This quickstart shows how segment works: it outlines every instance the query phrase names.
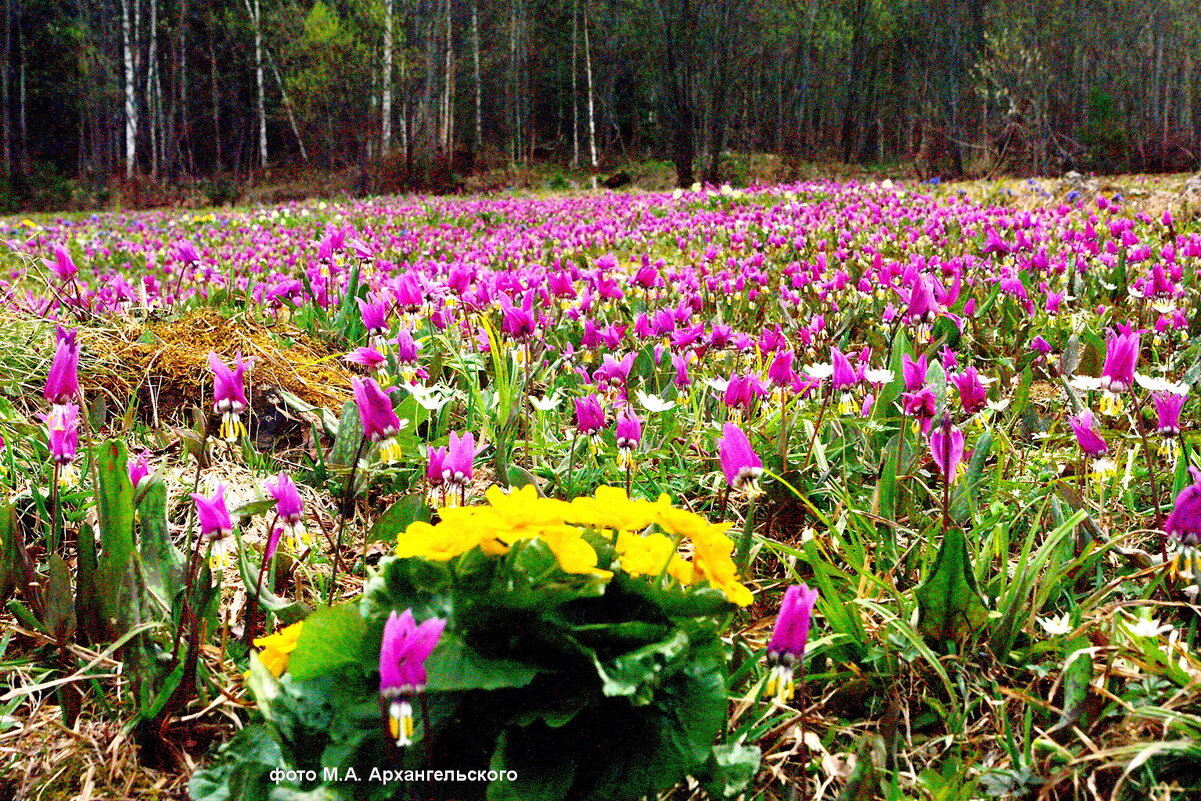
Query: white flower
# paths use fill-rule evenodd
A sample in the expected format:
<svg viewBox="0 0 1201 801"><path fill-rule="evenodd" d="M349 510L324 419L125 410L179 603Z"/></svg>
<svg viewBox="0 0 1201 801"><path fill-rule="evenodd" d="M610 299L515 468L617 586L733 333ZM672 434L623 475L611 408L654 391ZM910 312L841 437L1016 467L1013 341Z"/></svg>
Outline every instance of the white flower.
<svg viewBox="0 0 1201 801"><path fill-rule="evenodd" d="M529 398L532 406L538 411L545 412L555 409L561 404L564 396L557 390L550 395L540 398L531 395Z"/></svg>
<svg viewBox="0 0 1201 801"><path fill-rule="evenodd" d="M833 366L829 363L815 364L805 365L802 372L812 378L818 380L822 380L831 377L833 373Z"/></svg>
<svg viewBox="0 0 1201 801"><path fill-rule="evenodd" d="M892 370L884 369L869 369L865 371L865 377L869 384L884 384L892 381L894 374Z"/></svg>
<svg viewBox="0 0 1201 801"><path fill-rule="evenodd" d="M1135 380L1140 386L1149 391L1154 392L1168 392L1180 395L1187 395L1189 388L1187 384L1173 382L1166 379L1146 375L1139 373L1135 373Z"/></svg>
<svg viewBox="0 0 1201 801"><path fill-rule="evenodd" d="M646 393L642 390L636 390L635 395L637 400L644 408L653 413L664 412L675 408L677 404L673 401L665 400L656 395Z"/></svg>
<svg viewBox="0 0 1201 801"><path fill-rule="evenodd" d="M1157 637L1164 633L1172 631L1174 627L1168 624L1160 624L1157 618L1152 617L1147 614L1136 619L1134 623L1127 625L1127 629L1132 636L1143 638L1148 638Z"/></svg>
<svg viewBox="0 0 1201 801"><path fill-rule="evenodd" d="M450 388L441 386L427 387L417 384L409 384L405 383L401 385L413 395L417 403L427 410L432 411L438 411L453 399L454 392Z"/></svg>
<svg viewBox="0 0 1201 801"><path fill-rule="evenodd" d="M1074 389L1085 391L1094 391L1101 388L1101 379L1097 377L1078 375L1072 378L1068 383Z"/></svg>
<svg viewBox="0 0 1201 801"><path fill-rule="evenodd" d="M1071 632L1073 629L1070 612L1066 612L1058 617L1052 617L1038 618L1037 621L1047 634L1052 635L1065 635Z"/></svg>

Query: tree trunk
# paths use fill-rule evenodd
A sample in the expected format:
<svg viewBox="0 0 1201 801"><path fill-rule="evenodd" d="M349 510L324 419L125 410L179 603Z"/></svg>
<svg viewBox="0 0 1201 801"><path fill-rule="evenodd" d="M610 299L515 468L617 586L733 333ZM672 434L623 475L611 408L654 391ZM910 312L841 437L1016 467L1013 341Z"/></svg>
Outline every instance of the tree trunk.
<svg viewBox="0 0 1201 801"><path fill-rule="evenodd" d="M382 63L381 92L381 145L380 154L381 158L387 157L391 149L392 117L392 84L393 42L393 0L385 0L385 18Z"/></svg>
<svg viewBox="0 0 1201 801"><path fill-rule="evenodd" d="M571 163L573 168L578 167L580 151L579 130L578 77L578 36L577 32L579 11L578 4L579 0L573 0L572 13L571 82L573 127L572 132L573 154Z"/></svg>
<svg viewBox="0 0 1201 801"><path fill-rule="evenodd" d="M122 36L124 79L125 159L125 174L127 179L133 176L136 168L138 119L136 105L134 62L134 48L131 4L138 0L122 0Z"/></svg>
<svg viewBox="0 0 1201 801"><path fill-rule="evenodd" d="M263 47L260 0L246 0L253 27L257 114L258 120L258 152L260 168L265 170L268 164L268 147L265 102L265 91Z"/></svg>
<svg viewBox="0 0 1201 801"><path fill-rule="evenodd" d="M478 14L478 0L473 0L472 9L473 55L474 77L474 119L475 137L474 146L476 151L480 151L483 147L482 122L482 79L480 61L480 34Z"/></svg>
<svg viewBox="0 0 1201 801"><path fill-rule="evenodd" d="M591 166L594 171L598 165L594 104L593 78L589 31L589 18L587 0L585 0L583 12L583 27L585 56L589 135Z"/></svg>

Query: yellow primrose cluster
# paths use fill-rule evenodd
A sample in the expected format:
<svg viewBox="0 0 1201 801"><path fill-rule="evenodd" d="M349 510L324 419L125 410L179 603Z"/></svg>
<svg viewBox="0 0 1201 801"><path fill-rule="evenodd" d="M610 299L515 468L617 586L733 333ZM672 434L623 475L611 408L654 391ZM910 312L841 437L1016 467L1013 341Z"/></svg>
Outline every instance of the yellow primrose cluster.
<svg viewBox="0 0 1201 801"><path fill-rule="evenodd" d="M629 576L668 576L685 585L704 581L721 590L730 601L744 607L753 600L750 591L739 582L732 556L733 542L725 533L729 523L711 523L695 513L672 507L669 496L663 495L655 502L630 499L620 487L599 487L594 497L580 497L570 502L540 497L534 487L526 485L507 493L495 485L486 491L487 506L453 507L440 510L441 521L436 525L416 521L398 536L397 556L446 561L478 546L489 556L503 555L517 541L537 538L546 543L565 572L609 578L612 572L598 567L596 550L582 537L585 529L595 530L611 538L619 558L618 567ZM692 561L678 554L678 546L686 537L693 545ZM646 532L653 525L659 531Z"/></svg>
<svg viewBox="0 0 1201 801"><path fill-rule="evenodd" d="M276 678L280 677L286 671L290 653L295 650L302 630L303 621L299 621L271 635L254 639L253 644L261 649L258 654L258 659Z"/></svg>

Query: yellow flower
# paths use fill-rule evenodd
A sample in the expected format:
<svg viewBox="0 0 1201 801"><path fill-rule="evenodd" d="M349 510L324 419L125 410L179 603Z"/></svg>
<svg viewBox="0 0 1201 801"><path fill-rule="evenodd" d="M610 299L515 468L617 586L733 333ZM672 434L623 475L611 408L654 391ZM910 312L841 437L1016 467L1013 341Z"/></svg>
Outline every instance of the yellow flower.
<svg viewBox="0 0 1201 801"><path fill-rule="evenodd" d="M663 570L674 550L674 542L663 533L654 533L644 536L626 531L621 531L618 535L615 548L620 557L621 569L629 575L635 576L642 575L657 576Z"/></svg>
<svg viewBox="0 0 1201 801"><path fill-rule="evenodd" d="M630 500L622 488L617 487L601 486L596 489L595 497L580 497L573 500L568 506L568 519L577 524L586 525L598 530L609 529L619 532L639 531L656 521L666 495L658 504L643 500Z"/></svg>
<svg viewBox="0 0 1201 801"><path fill-rule="evenodd" d="M597 567L597 554L591 545L582 538L580 530L568 525L546 529L539 537L551 549L564 572L575 574L593 575L608 578L612 576L611 572Z"/></svg>
<svg viewBox="0 0 1201 801"><path fill-rule="evenodd" d="M495 514L507 524L519 527L563 524L569 506L566 502L555 499L539 497L536 489L532 484L513 489L508 493L494 485L485 491L485 496Z"/></svg>
<svg viewBox="0 0 1201 801"><path fill-rule="evenodd" d="M423 521L416 521L398 536L396 555L401 558L418 557L435 561L446 561L480 544L480 530L452 524L445 521L436 526Z"/></svg>
<svg viewBox="0 0 1201 801"><path fill-rule="evenodd" d="M262 649L257 656L261 663L278 679L286 670L290 653L295 650L302 630L303 620L285 628L271 635L255 639L252 644Z"/></svg>

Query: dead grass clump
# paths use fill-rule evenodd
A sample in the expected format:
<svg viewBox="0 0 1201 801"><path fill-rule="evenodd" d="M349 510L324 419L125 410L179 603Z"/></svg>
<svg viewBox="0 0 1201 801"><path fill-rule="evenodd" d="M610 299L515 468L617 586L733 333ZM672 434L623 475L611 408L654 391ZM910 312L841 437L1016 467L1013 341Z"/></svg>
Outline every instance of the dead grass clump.
<svg viewBox="0 0 1201 801"><path fill-rule="evenodd" d="M285 322L261 323L240 315L228 317L213 308L194 310L177 319L124 330L80 331L82 349L95 352L106 369L91 376L92 382L118 399L136 395L151 405L154 420L173 415L181 407L189 407L205 399L212 381L206 355L213 350L229 363L238 352L255 360L247 375L248 389L264 385L281 388L316 406L338 410L348 398L352 374L341 366L337 353Z"/></svg>

